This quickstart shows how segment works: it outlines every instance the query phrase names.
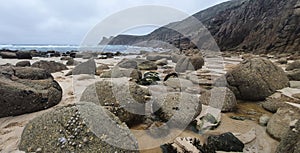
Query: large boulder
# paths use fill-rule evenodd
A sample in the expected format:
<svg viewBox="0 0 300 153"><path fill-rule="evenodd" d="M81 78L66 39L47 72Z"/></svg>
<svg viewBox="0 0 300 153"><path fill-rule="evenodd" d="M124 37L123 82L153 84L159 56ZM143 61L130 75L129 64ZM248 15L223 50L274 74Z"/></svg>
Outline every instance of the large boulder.
<svg viewBox="0 0 300 153"><path fill-rule="evenodd" d="M34 119L27 124L23 132L19 146L19 150L27 152L92 152L107 153L111 152L130 153L139 152L134 150L138 150L138 146L137 141L127 126L120 121L116 116L97 105L90 103L81 102L76 105L61 107L57 108Z"/></svg>
<svg viewBox="0 0 300 153"><path fill-rule="evenodd" d="M228 72L225 76L228 83L228 87L233 91L238 99L255 101L259 100L263 100L267 97L274 93L278 90L289 86L289 80L286 75L284 71L269 60L262 58L253 58L244 61L232 70Z"/></svg>
<svg viewBox="0 0 300 153"><path fill-rule="evenodd" d="M287 69L286 67L286 71L290 71L296 69L300 69L300 61L298 61L300 60L296 61L292 63L288 64Z"/></svg>
<svg viewBox="0 0 300 153"><path fill-rule="evenodd" d="M15 52L0 52L0 56L4 59L17 59L17 56Z"/></svg>
<svg viewBox="0 0 300 153"><path fill-rule="evenodd" d="M32 56L30 52L26 51L18 51L16 54L18 59L32 59Z"/></svg>
<svg viewBox="0 0 300 153"><path fill-rule="evenodd" d="M139 64L140 64L147 61L148 60L142 59L136 59L138 58L132 59L125 59L127 58L124 59L117 64L118 67L130 69L137 69Z"/></svg>
<svg viewBox="0 0 300 153"><path fill-rule="evenodd" d="M299 121L300 117L300 109L292 106L288 107L282 107L278 109L276 113L272 116L268 123L267 128L267 132L273 137L277 139L281 140L286 132L289 130L289 126L291 122L298 119Z"/></svg>
<svg viewBox="0 0 300 153"><path fill-rule="evenodd" d="M17 63L16 62L16 67L30 67L31 65L30 61L21 61Z"/></svg>
<svg viewBox="0 0 300 153"><path fill-rule="evenodd" d="M101 75L105 70L109 70L110 69L108 65L104 64L99 64L101 65L97 66L96 71L96 75Z"/></svg>
<svg viewBox="0 0 300 153"><path fill-rule="evenodd" d="M72 70L67 73L66 76L73 75L87 74L94 75L96 74L96 64L94 60L95 59L91 59L86 62L82 63L78 65Z"/></svg>
<svg viewBox="0 0 300 153"><path fill-rule="evenodd" d="M131 78L137 80L141 79L142 78L142 74L139 70L133 69L125 69L116 67L108 71L104 72L99 76L102 78L119 78L126 77Z"/></svg>
<svg viewBox="0 0 300 153"><path fill-rule="evenodd" d="M172 53L171 55L171 59L173 63L177 63L182 57L185 57L182 55L177 55L179 54Z"/></svg>
<svg viewBox="0 0 300 153"><path fill-rule="evenodd" d="M180 58L177 63L175 69L176 72L184 72L188 70L190 70L194 71L200 69L201 69L204 64L204 60L202 56L199 56L187 57L184 56Z"/></svg>
<svg viewBox="0 0 300 153"><path fill-rule="evenodd" d="M288 132L284 133L281 141L276 150L276 153L299 153L300 151L300 120L295 120L289 127L289 128Z"/></svg>
<svg viewBox="0 0 300 153"><path fill-rule="evenodd" d="M32 64L32 68L33 67L44 69L51 73L60 72L58 71L67 70L69 69L64 64L53 61L45 61L41 60L41 61L36 62Z"/></svg>
<svg viewBox="0 0 300 153"><path fill-rule="evenodd" d="M106 80L100 81L87 87L83 93L80 100L82 101L91 102L104 107L109 110L113 113L120 118L120 120L124 122L129 126L143 122L143 115L139 114L144 114L145 110L145 104L148 96L150 95L148 90L140 86L133 82L128 82L127 78L113 78Z"/></svg>
<svg viewBox="0 0 300 153"><path fill-rule="evenodd" d="M0 94L1 92L0 101L0 117L13 116L28 113L34 112L46 109L55 105L59 103L62 97L62 90L58 83L54 80L50 73L45 70L37 68L24 67L6 67L0 66Z"/></svg>
<svg viewBox="0 0 300 153"><path fill-rule="evenodd" d="M202 106L197 95L190 94L183 92L169 92L171 93L166 93L162 94L155 98L153 98L153 110L154 114L158 116L162 121L166 122L173 127L175 126L179 126L179 128L185 128L181 126L184 126L189 125L190 122L201 113L202 109Z"/></svg>
<svg viewBox="0 0 300 153"><path fill-rule="evenodd" d="M201 94L200 101L202 104L211 106L212 107L220 109L223 112L230 112L235 110L237 105L237 103L236 98L234 94L229 88L225 87L216 87L212 89L212 90L204 92L205 93Z"/></svg>

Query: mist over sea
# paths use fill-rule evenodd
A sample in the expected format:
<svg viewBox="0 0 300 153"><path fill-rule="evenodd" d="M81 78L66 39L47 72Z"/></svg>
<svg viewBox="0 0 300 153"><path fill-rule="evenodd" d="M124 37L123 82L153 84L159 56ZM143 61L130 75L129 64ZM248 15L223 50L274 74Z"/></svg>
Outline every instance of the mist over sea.
<svg viewBox="0 0 300 153"><path fill-rule="evenodd" d="M84 51L103 52L111 52L116 53L114 52L129 53L138 53L141 51L166 51L166 50L159 48L142 47L132 46L114 45L110 45L102 46L104 45L94 46L89 46L69 45L64 45L58 44L60 45L54 44L4 44L0 45L0 49L16 50L21 51L28 51L33 50L45 52L50 51L66 52L69 51Z"/></svg>

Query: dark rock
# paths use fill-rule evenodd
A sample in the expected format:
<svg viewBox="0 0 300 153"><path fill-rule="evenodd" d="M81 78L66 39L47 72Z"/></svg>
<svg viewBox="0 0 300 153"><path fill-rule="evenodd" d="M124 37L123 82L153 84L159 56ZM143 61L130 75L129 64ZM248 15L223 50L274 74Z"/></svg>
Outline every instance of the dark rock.
<svg viewBox="0 0 300 153"><path fill-rule="evenodd" d="M220 109L223 112L230 112L235 110L237 105L236 97L235 96L233 92L229 89L225 87L216 87L212 89L212 90L204 92L204 94L201 94L200 101L202 104L211 106L212 107Z"/></svg>
<svg viewBox="0 0 300 153"><path fill-rule="evenodd" d="M72 59L74 58L70 57L65 56L63 57L59 60L67 61Z"/></svg>
<svg viewBox="0 0 300 153"><path fill-rule="evenodd" d="M16 54L18 59L32 59L31 53L29 52L22 51L18 51Z"/></svg>
<svg viewBox="0 0 300 153"><path fill-rule="evenodd" d="M300 81L300 69L295 69L287 72L287 77L288 75L289 80L294 81Z"/></svg>
<svg viewBox="0 0 300 153"><path fill-rule="evenodd" d="M178 78L178 74L176 73L169 73L171 74L167 74L164 79L163 81L166 81L170 78Z"/></svg>
<svg viewBox="0 0 300 153"><path fill-rule="evenodd" d="M287 64L288 62L287 58L282 58L276 61L276 62L280 64Z"/></svg>
<svg viewBox="0 0 300 153"><path fill-rule="evenodd" d="M217 136L209 136L207 141L207 145L213 148L217 151L235 152L243 152L244 145L239 139L235 137L232 133L228 132Z"/></svg>
<svg viewBox="0 0 300 153"><path fill-rule="evenodd" d="M160 79L158 75L160 74L156 72L147 72L143 75L145 76L141 79L141 77L137 82L138 84L147 86L148 85L152 85L156 84L156 81L160 81Z"/></svg>
<svg viewBox="0 0 300 153"><path fill-rule="evenodd" d="M290 107L282 107L278 109L276 113L272 116L267 125L267 132L274 138L281 140L285 133L289 130L289 126L292 121L296 120L300 120L300 109L292 106Z"/></svg>
<svg viewBox="0 0 300 153"><path fill-rule="evenodd" d="M79 62L74 60L74 58L72 58L68 59L68 61L66 63L67 66L75 66L81 63L79 63Z"/></svg>
<svg viewBox="0 0 300 153"><path fill-rule="evenodd" d="M114 79L105 80L97 82L87 87L83 93L80 100L82 101L91 102L103 106L107 109L113 113L129 126L131 126L140 123L144 120L143 115L139 115L145 113L146 96L149 96L149 91L145 88L140 87L136 83L132 82L128 82L127 79L113 78Z"/></svg>
<svg viewBox="0 0 300 153"><path fill-rule="evenodd" d="M94 104L88 103L79 103L75 106L70 106L60 107L43 114L34 119L27 124L23 132L19 146L20 150L27 152L34 152L39 148L44 152L97 152L101 153L116 152L124 153L139 152L134 150L138 150L138 146L137 141L127 126L123 124L116 116L102 108ZM73 124L69 124L70 120Z"/></svg>
<svg viewBox="0 0 300 153"><path fill-rule="evenodd" d="M39 61L32 64L32 68L33 67L44 69L51 73L59 72L60 71L64 70L68 70L68 69L64 64L53 61L45 61L41 60L43 61Z"/></svg>
<svg viewBox="0 0 300 153"><path fill-rule="evenodd" d="M31 65L30 61L21 61L17 63L16 62L16 67L30 67Z"/></svg>
<svg viewBox="0 0 300 153"><path fill-rule="evenodd" d="M87 74L94 75L96 74L96 64L94 60L95 59L91 59L86 62L82 63L78 65L72 70L66 74L66 76L73 75Z"/></svg>
<svg viewBox="0 0 300 153"><path fill-rule="evenodd" d="M138 63L139 64L143 62L147 61L148 60L140 59L124 59L116 65L118 66L118 67L130 69L130 68L135 69L139 68L138 67Z"/></svg>
<svg viewBox="0 0 300 153"><path fill-rule="evenodd" d="M290 125L289 128L288 132L284 133L281 141L276 150L276 153L299 153L300 151L300 121L299 119L294 121L292 121L296 123L294 125Z"/></svg>
<svg viewBox="0 0 300 153"><path fill-rule="evenodd" d="M0 56L4 59L17 59L17 56L15 52L0 52Z"/></svg>
<svg viewBox="0 0 300 153"><path fill-rule="evenodd" d="M26 67L4 67L0 66L0 94L1 92L0 101L1 106L0 109L0 117L12 116L30 113L46 109L51 107L59 103L62 97L62 90L58 83L54 80L50 73L42 69Z"/></svg>
<svg viewBox="0 0 300 153"><path fill-rule="evenodd" d="M296 61L292 63L288 64L287 69L286 67L286 71L290 71L296 69L300 69L300 61L298 61L300 60Z"/></svg>
<svg viewBox="0 0 300 153"><path fill-rule="evenodd" d="M260 58L252 58L244 61L236 67L231 71L227 72L225 76L227 80L228 86L235 94L238 99L255 101L259 100L263 100L267 97L276 92L275 91L289 86L289 81L284 71L279 67L274 64L270 61L266 59Z"/></svg>

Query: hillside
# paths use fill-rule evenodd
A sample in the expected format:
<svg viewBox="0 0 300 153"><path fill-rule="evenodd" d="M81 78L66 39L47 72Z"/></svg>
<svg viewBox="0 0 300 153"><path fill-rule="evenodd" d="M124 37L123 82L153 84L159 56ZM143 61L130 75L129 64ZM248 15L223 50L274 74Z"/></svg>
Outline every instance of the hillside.
<svg viewBox="0 0 300 153"><path fill-rule="evenodd" d="M194 17L198 19L209 31L217 43L221 50L225 51L235 50L239 50L251 52L294 52L300 50L300 1L296 0L232 0L215 6L199 12L184 20L166 25L145 36L138 36L120 35L110 39L108 44L113 45L146 45L141 43L155 40L177 45L178 46L179 38L183 48L194 48L195 44L199 47L208 46L203 44L203 40L207 39L206 34L201 34L199 39L195 36L199 36L199 32L203 31L203 27L196 25L192 19ZM196 37L198 42L192 43L188 40L192 39L195 40ZM184 36L175 31L185 32Z"/></svg>

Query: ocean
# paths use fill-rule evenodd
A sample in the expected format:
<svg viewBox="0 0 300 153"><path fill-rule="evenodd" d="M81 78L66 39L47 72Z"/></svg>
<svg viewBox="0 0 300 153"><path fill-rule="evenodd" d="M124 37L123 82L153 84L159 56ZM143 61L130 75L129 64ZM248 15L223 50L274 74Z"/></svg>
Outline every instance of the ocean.
<svg viewBox="0 0 300 153"><path fill-rule="evenodd" d="M142 47L132 46L115 45L111 45L101 46L102 45L96 46L88 46L70 45L66 45L46 44L2 44L1 46L0 44L0 49L4 49L15 50L24 51L35 50L44 52L49 51L67 52L68 51L86 51L111 52L116 53L114 52L129 53L138 53L141 51L158 51L158 52L162 51L166 51L165 49L157 48Z"/></svg>

